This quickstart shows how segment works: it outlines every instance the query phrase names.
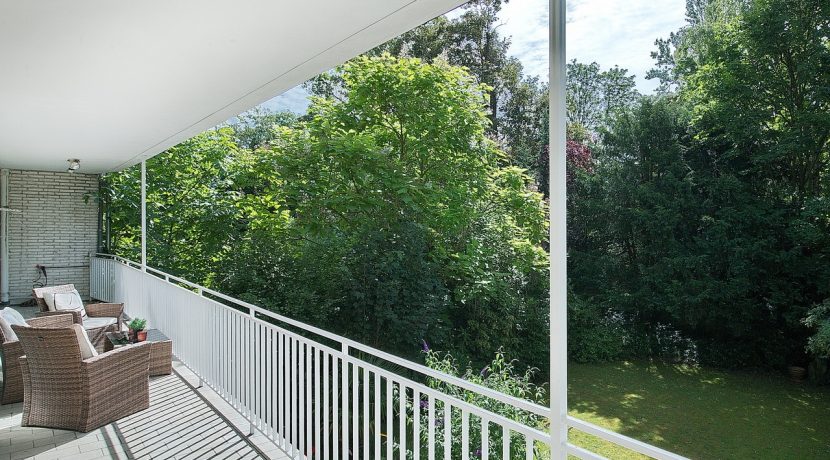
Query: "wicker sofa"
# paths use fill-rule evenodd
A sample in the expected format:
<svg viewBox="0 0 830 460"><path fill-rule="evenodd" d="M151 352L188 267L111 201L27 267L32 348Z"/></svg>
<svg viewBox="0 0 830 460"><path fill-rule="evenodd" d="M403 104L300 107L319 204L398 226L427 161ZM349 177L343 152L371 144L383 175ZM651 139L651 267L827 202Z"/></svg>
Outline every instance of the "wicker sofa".
<svg viewBox="0 0 830 460"><path fill-rule="evenodd" d="M19 358L24 355L22 346L19 340L8 340L0 327L0 350L2 350L3 360L2 366L3 378L3 385L2 396L0 399L0 404L7 404L19 402L23 401L23 380L21 371ZM74 323L72 314L62 314L39 317L26 320L31 327L43 328L67 327Z"/></svg>
<svg viewBox="0 0 830 460"><path fill-rule="evenodd" d="M21 426L37 426L87 432L149 407L149 344L145 343L124 347L83 360L77 336L71 327L59 328L40 328L13 325L12 328L18 336L25 355L19 359L23 378L24 398Z"/></svg>
<svg viewBox="0 0 830 460"><path fill-rule="evenodd" d="M72 283L65 285L53 286L33 289L33 295L36 300L40 311L37 316L45 316L72 313L75 323L83 326L97 351L103 352L106 341L106 333L120 331L122 326L124 303L92 303L85 305L87 316L86 321L78 312L56 311L51 311L43 297L45 293L67 293L76 289ZM114 323L111 319L115 319Z"/></svg>

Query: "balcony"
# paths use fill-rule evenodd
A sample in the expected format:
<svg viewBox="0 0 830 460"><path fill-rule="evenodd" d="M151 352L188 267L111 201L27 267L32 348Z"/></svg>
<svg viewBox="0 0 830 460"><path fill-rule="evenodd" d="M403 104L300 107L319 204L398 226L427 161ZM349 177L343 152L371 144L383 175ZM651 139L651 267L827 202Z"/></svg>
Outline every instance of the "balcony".
<svg viewBox="0 0 830 460"><path fill-rule="evenodd" d="M248 426L247 430L272 444L260 449L265 452L283 452L290 458L328 459L347 458L470 458L493 459L516 458L537 459L550 458L551 433L547 430L549 409L437 371L291 319L174 276L118 257L100 254L90 259L90 293L94 299L125 303L127 315L145 318L174 341L174 354L193 385L207 387ZM570 417L569 428L582 431L656 459L680 459L677 455ZM587 460L603 457L568 443L568 454ZM487 409L501 405L529 417L506 417ZM443 390L451 387L470 397L458 398ZM207 428L201 437L214 437L219 428ZM184 388L185 384L172 379L166 384ZM483 397L489 404L473 404ZM538 423L523 423L516 420L534 420Z"/></svg>
<svg viewBox="0 0 830 460"><path fill-rule="evenodd" d="M0 304L25 302L33 285L75 283L86 297L125 304L128 316L145 318L172 339L178 375L153 379L151 408L89 434L19 427L19 404L2 407L0 459L40 455L46 458L228 458L263 457L309 459L490 459L603 458L568 442L568 429L581 431L657 459L679 459L677 455L567 416L565 165L565 1L551 2L550 92L550 242L551 406L545 407L468 382L147 267L146 160L406 31L461 4L462 0L369 0L358 2L165 2L155 0L126 5L81 1L44 8L31 2L0 7L0 51L9 70L0 77L0 211ZM108 255L89 256L99 244L98 176L141 164L141 264Z"/></svg>

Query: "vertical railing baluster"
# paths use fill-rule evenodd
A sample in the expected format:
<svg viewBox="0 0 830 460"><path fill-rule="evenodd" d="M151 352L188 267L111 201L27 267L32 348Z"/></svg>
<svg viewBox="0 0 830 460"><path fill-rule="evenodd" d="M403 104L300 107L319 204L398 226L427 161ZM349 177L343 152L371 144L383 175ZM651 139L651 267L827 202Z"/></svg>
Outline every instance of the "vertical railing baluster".
<svg viewBox="0 0 830 460"><path fill-rule="evenodd" d="M489 423L485 416L481 415L481 460L489 460Z"/></svg>
<svg viewBox="0 0 830 460"><path fill-rule="evenodd" d="M305 344L301 342L297 339L297 373L297 394L294 398L298 398L297 405L298 419L297 423L299 426L297 440L297 446L300 450L300 456L308 456L305 445L305 422L306 418L305 411L306 406L305 395L305 387L308 381L306 374L305 363L305 355L307 352L305 349Z"/></svg>
<svg viewBox="0 0 830 460"><path fill-rule="evenodd" d="M407 415L406 406L407 405L406 388L403 382L399 382L399 456L400 460L406 460L406 447L407 443L406 428Z"/></svg>
<svg viewBox="0 0 830 460"><path fill-rule="evenodd" d="M445 401L444 404L444 460L451 460L452 444L452 407L449 401Z"/></svg>
<svg viewBox="0 0 830 460"><path fill-rule="evenodd" d="M322 438L321 413L322 409L321 388L321 374L323 350L315 350L314 359L314 409L314 437L313 442L315 457L316 460L320 460L323 448Z"/></svg>
<svg viewBox="0 0 830 460"><path fill-rule="evenodd" d="M276 384L278 395L277 430L279 434L280 444L284 449L286 436L285 427L285 382L284 359L284 342L285 338L283 333L279 332L277 335L277 368L278 374Z"/></svg>
<svg viewBox="0 0 830 460"><path fill-rule="evenodd" d="M332 390L332 420L333 424L332 431L332 459L337 460L340 453L340 430L342 425L340 422L340 389L339 391L340 371L339 367L340 361L338 355L334 354L332 357L332 376L331 380Z"/></svg>
<svg viewBox="0 0 830 460"><path fill-rule="evenodd" d="M352 363L352 378L351 385L352 395L352 418L353 418L351 426L352 430L352 459L359 459L360 439L360 427L359 394L360 385L359 374L359 369L356 363Z"/></svg>
<svg viewBox="0 0 830 460"><path fill-rule="evenodd" d="M363 456L364 460L369 460L370 456L370 445L369 441L370 437L369 429L371 416L369 409L370 409L369 400L369 373L368 369L364 368L362 369L363 379L363 409L362 413L363 421L363 447Z"/></svg>
<svg viewBox="0 0 830 460"><path fill-rule="evenodd" d="M323 441L322 445L323 451L323 458L328 459L331 457L330 444L330 437L329 424L330 420L329 415L331 403L329 376L329 354L323 350L323 370L322 368L323 376Z"/></svg>
<svg viewBox="0 0 830 460"><path fill-rule="evenodd" d="M312 441L312 422L313 416L312 412L313 408L312 401L312 385L313 381L312 358L314 351L313 347L309 342L306 346L305 364L306 368L305 388L306 408L305 406L306 416L306 443L306 457L311 459L313 446Z"/></svg>
<svg viewBox="0 0 830 460"><path fill-rule="evenodd" d="M298 341L292 337L291 340L291 364L290 368L291 372L291 414L292 454L298 450L300 437L298 422L298 364Z"/></svg>
<svg viewBox="0 0 830 460"><path fill-rule="evenodd" d="M511 459L510 453L511 435L511 430L506 426L504 426L503 429L502 452L502 459Z"/></svg>
<svg viewBox="0 0 830 460"><path fill-rule="evenodd" d="M380 374L376 371L374 374L374 390L373 394L374 412L374 459L381 460L381 381Z"/></svg>
<svg viewBox="0 0 830 460"><path fill-rule="evenodd" d="M420 460L420 393L417 389L413 388L413 401L412 405L413 409L413 452L414 460Z"/></svg>
<svg viewBox="0 0 830 460"><path fill-rule="evenodd" d="M427 436L428 448L428 460L435 460L435 442L436 444L435 435L435 408L436 400L430 394L427 401L428 407L428 432Z"/></svg>
<svg viewBox="0 0 830 460"><path fill-rule="evenodd" d="M469 413L466 409L462 408L462 422L461 420L462 437L461 448L462 460L469 460Z"/></svg>
<svg viewBox="0 0 830 460"><path fill-rule="evenodd" d="M394 435L393 416L393 381L388 376L386 379L386 460L393 460Z"/></svg>
<svg viewBox="0 0 830 460"><path fill-rule="evenodd" d="M349 362L345 359L348 354L348 349L346 349L344 353L341 369L342 375L341 395L342 405L341 423L342 429L342 455L344 460L349 459L350 457L349 444L350 441L349 436L349 383Z"/></svg>

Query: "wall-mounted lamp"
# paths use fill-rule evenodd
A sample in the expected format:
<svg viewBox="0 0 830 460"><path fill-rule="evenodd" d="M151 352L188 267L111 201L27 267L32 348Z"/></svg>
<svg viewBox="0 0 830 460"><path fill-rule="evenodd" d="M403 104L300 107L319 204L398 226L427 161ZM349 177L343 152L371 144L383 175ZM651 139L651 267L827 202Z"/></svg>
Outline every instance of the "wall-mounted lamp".
<svg viewBox="0 0 830 460"><path fill-rule="evenodd" d="M67 172L72 173L73 173L80 168L80 160L78 159L68 159L69 166L68 167Z"/></svg>

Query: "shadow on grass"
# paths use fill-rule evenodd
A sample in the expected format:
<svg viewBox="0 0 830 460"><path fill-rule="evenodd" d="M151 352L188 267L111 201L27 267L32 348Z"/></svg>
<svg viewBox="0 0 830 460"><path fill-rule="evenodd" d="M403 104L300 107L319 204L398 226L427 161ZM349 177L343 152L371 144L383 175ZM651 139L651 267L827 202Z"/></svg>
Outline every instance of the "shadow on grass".
<svg viewBox="0 0 830 460"><path fill-rule="evenodd" d="M692 458L772 458L830 459L830 388L818 388L793 383L779 375L721 371L680 366L626 362L588 365L571 363L569 367L569 406L572 415Z"/></svg>

